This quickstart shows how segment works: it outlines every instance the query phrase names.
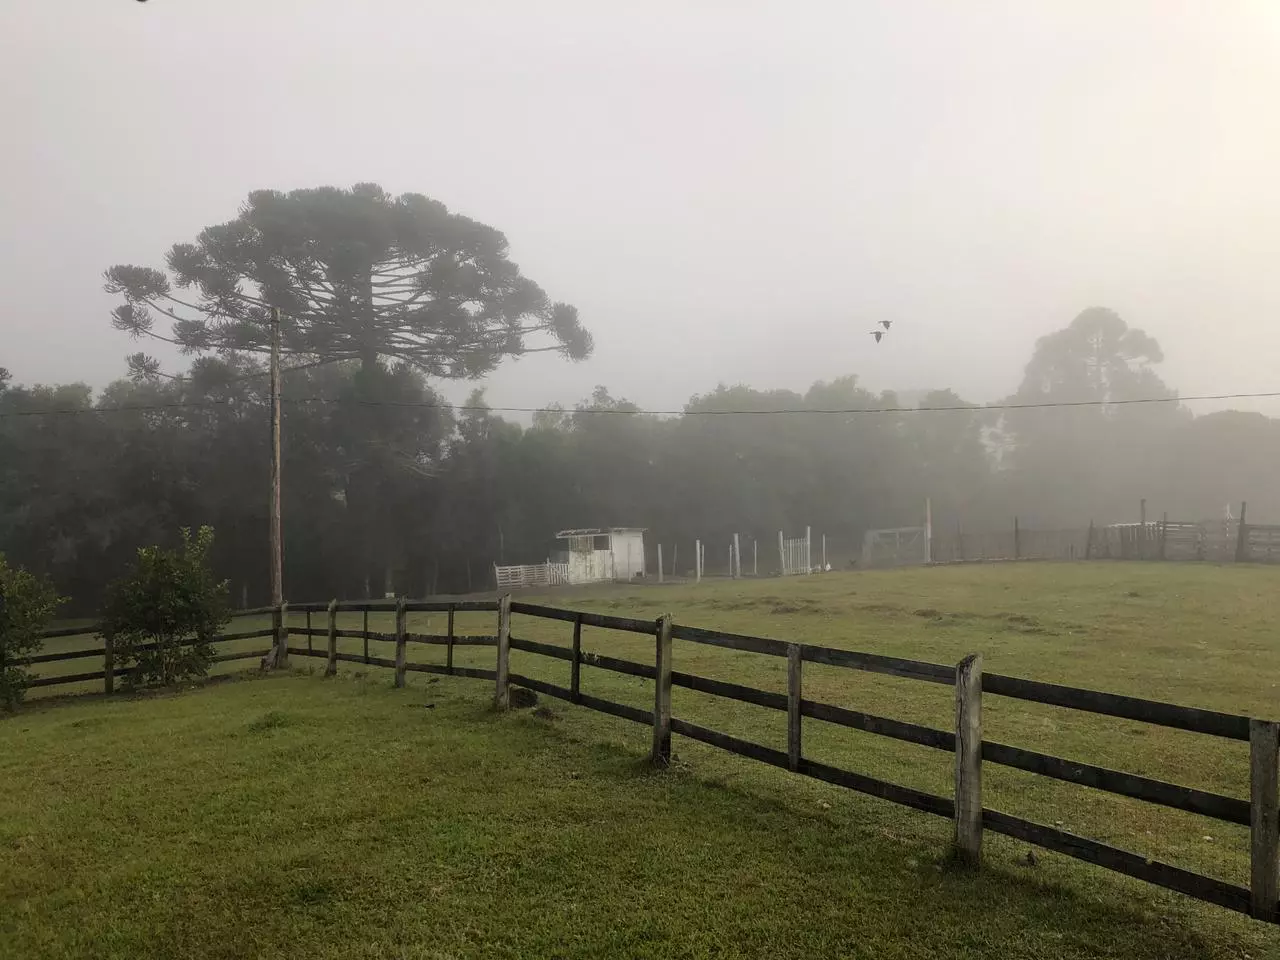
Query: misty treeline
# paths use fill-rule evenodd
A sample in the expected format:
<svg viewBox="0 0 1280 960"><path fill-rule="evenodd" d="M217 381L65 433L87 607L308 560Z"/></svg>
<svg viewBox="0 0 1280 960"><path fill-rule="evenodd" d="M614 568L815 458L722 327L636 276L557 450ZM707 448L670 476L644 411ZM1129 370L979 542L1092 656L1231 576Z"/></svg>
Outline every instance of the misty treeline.
<svg viewBox="0 0 1280 960"><path fill-rule="evenodd" d="M735 532L762 540L762 569L772 569L776 531L825 533L840 559L855 553L864 528L919 524L926 496L932 500L936 525L981 530L1005 526L1016 513L1028 528L1136 519L1138 499L1181 520L1218 518L1227 503L1246 499L1258 519L1280 515L1280 422L1252 413L1224 412L1195 417L1177 404L876 414L901 402L893 393L872 394L850 376L797 392L724 386L689 400L684 417L651 417L601 388L573 409L537 413L525 427L488 411L479 391L457 413L410 367L350 361L287 373L283 394L286 596L295 599L490 589L493 562L537 562L555 548L551 535L565 527L636 525L650 528L649 543L680 544L682 567L691 564L694 537L707 542L712 567ZM95 397L84 384L0 388L0 553L53 579L61 593L88 609L140 545L173 542L180 527L214 526L213 562L240 602L265 603L267 584L268 383L255 364L203 357L180 379L120 380ZM1105 311L1087 311L1068 329L1042 340L1013 403L1087 399L1102 388L1110 401L1167 394L1150 366L1159 348ZM963 399L946 390L916 396L914 407L962 407ZM58 415L12 416L52 410Z"/></svg>
<svg viewBox="0 0 1280 960"><path fill-rule="evenodd" d="M1178 403L1126 404L1128 400L1174 397L1159 377L1160 345L1107 309L1093 308L1039 342L1010 404L1094 403L1098 405L995 410L974 406L948 390L902 395L869 392L851 375L798 392L722 386L688 400L680 417L649 416L602 387L571 410L547 409L522 426L487 409L480 391L456 410L436 390L442 380L479 380L505 359L548 350L575 362L591 355L593 340L571 305L553 301L509 259L505 236L418 194L391 195L372 183L353 187L254 192L236 217L170 249L164 270L124 264L106 270L106 290L121 297L111 322L133 338L165 340L195 359L175 378L144 352L128 358L128 375L96 395L84 384L20 386L0 370L0 549L11 561L50 577L77 610L89 611L142 545L175 543L182 528L214 527L214 568L232 582L233 602L255 605L267 601L269 440L267 354L273 307L282 312L285 597L297 600L491 589L493 563L541 562L555 547L553 534L564 527L644 526L689 569L695 537L708 543L708 568L719 566L734 532L762 541L761 572L772 569L776 532L826 534L837 566L856 552L865 528L918 525L930 497L936 527L1005 528L1016 514L1026 527L1063 527L1135 519L1141 497L1153 516L1208 520L1244 498L1256 519L1280 516L1280 423L1257 414L1219 413L1196 417Z"/></svg>

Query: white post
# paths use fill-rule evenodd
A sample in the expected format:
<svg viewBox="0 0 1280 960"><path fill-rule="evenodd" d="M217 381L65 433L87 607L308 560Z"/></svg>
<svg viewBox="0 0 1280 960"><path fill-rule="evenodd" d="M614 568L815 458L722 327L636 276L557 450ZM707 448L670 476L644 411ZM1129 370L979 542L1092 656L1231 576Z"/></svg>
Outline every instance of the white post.
<svg viewBox="0 0 1280 960"><path fill-rule="evenodd" d="M735 532L733 537L734 575L735 579L741 577L741 566L740 545L739 534Z"/></svg>
<svg viewBox="0 0 1280 960"><path fill-rule="evenodd" d="M730 578L734 577L733 568L733 544L730 542L728 549L729 573Z"/></svg>
<svg viewBox="0 0 1280 960"><path fill-rule="evenodd" d="M823 572L826 572L827 566L827 543L825 533L822 536L822 568Z"/></svg>
<svg viewBox="0 0 1280 960"><path fill-rule="evenodd" d="M657 546L657 578L659 584L663 583L664 578L663 559L662 546L660 542Z"/></svg>
<svg viewBox="0 0 1280 960"><path fill-rule="evenodd" d="M780 563L780 576L786 573L785 553L784 538L783 531L779 529L778 538L778 543Z"/></svg>
<svg viewBox="0 0 1280 960"><path fill-rule="evenodd" d="M932 521L931 498L926 498L925 513L925 526L924 561L926 565L932 563Z"/></svg>
<svg viewBox="0 0 1280 960"><path fill-rule="evenodd" d="M700 583L702 572L702 549L700 539L695 539L695 582Z"/></svg>
<svg viewBox="0 0 1280 960"><path fill-rule="evenodd" d="M753 576L758 577L758 540L753 538Z"/></svg>
<svg viewBox="0 0 1280 960"><path fill-rule="evenodd" d="M805 541L805 555L806 573L812 573L811 533L811 527L806 526Z"/></svg>

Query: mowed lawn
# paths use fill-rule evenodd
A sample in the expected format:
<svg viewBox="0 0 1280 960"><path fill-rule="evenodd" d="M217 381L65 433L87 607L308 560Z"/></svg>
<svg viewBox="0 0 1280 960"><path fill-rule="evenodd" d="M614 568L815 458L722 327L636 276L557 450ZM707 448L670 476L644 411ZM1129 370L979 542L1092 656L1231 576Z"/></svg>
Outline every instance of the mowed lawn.
<svg viewBox="0 0 1280 960"><path fill-rule="evenodd" d="M37 701L0 724L0 955L19 957L710 957L1280 957L1278 929L1061 857L988 834L985 870L973 877L948 865L949 822L788 774L675 737L676 768L657 775L646 770L648 728L543 698L544 711L494 715L486 682L410 674L407 690L392 690L389 671L345 664L338 680L321 679L322 662L295 658L296 675L228 682L141 699ZM987 670L1271 718L1280 718L1280 568L1098 563L1001 565L829 575L788 580L558 592L534 600L643 618L670 611L681 623L948 663L981 651ZM1247 746L1215 738L986 696L986 738L1247 798ZM1244 884L1248 878L1246 829L985 764L986 804ZM805 720L806 756L946 795L951 792L949 754ZM948 687L805 664L805 697L949 729L953 707ZM675 715L781 749L786 731L783 714L676 689ZM783 691L784 661L675 641L675 669ZM583 691L648 708L652 683L584 666ZM586 649L652 663L652 639L587 628ZM512 670L567 685L568 664L514 651ZM516 615L514 635L568 645L570 625ZM493 633L495 615L458 615L459 632ZM457 648L456 664L492 666L493 648ZM418 614L410 629L442 633L444 616ZM442 661L442 649L410 646L413 659Z"/></svg>

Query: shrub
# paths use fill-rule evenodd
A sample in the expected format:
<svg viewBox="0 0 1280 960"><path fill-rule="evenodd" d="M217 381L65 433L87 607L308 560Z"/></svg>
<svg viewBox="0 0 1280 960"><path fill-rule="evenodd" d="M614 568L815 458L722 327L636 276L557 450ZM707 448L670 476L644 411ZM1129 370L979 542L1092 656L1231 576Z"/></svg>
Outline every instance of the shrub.
<svg viewBox="0 0 1280 960"><path fill-rule="evenodd" d="M13 710L22 699L31 676L26 669L32 656L42 648L43 642L39 635L47 625L61 600L48 582L19 567L10 567L0 553L0 703L6 710Z"/></svg>
<svg viewBox="0 0 1280 960"><path fill-rule="evenodd" d="M228 582L215 580L207 558L214 540L211 527L201 527L194 536L184 527L178 548L170 551L156 546L140 548L135 568L108 588L102 623L103 634L112 643L117 666L130 687L152 682L167 685L205 675L212 660L211 640L230 619Z"/></svg>

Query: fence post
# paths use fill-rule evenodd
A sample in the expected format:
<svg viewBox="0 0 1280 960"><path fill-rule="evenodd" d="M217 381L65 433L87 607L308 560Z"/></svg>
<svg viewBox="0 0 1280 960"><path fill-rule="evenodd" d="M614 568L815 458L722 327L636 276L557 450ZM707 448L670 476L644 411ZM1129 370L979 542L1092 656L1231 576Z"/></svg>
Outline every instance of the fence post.
<svg viewBox="0 0 1280 960"><path fill-rule="evenodd" d="M289 634L287 620L287 603L282 602L273 612L276 653L275 667L284 668L288 666L288 644Z"/></svg>
<svg viewBox="0 0 1280 960"><path fill-rule="evenodd" d="M735 532L733 538L734 578L741 578L742 574L742 570L740 550L740 543L739 534Z"/></svg>
<svg viewBox="0 0 1280 960"><path fill-rule="evenodd" d="M788 716L787 748L789 769L794 772L798 770L802 752L801 729L802 666L801 653L801 646L795 642L787 644Z"/></svg>
<svg viewBox="0 0 1280 960"><path fill-rule="evenodd" d="M955 722L956 744L955 775L955 844L958 857L971 866L978 867L981 857L982 829L981 763L981 709L982 659L980 654L970 654L957 665L955 682L956 700Z"/></svg>
<svg viewBox="0 0 1280 960"><path fill-rule="evenodd" d="M700 539L695 539L695 582L700 583L702 571L702 551Z"/></svg>
<svg viewBox="0 0 1280 960"><path fill-rule="evenodd" d="M363 609L362 625L363 641L363 655L366 666L370 662L369 643L369 609L366 604Z"/></svg>
<svg viewBox="0 0 1280 960"><path fill-rule="evenodd" d="M1159 553L1159 560L1166 560L1167 529L1168 519L1167 512L1163 512L1160 530Z"/></svg>
<svg viewBox="0 0 1280 960"><path fill-rule="evenodd" d="M114 658L113 639L108 636L104 638L104 694L109 695L114 693Z"/></svg>
<svg viewBox="0 0 1280 960"><path fill-rule="evenodd" d="M806 564L805 574L812 574L811 526L806 526L805 533L805 566Z"/></svg>
<svg viewBox="0 0 1280 960"><path fill-rule="evenodd" d="M328 606L327 643L327 662L325 676L334 676L337 671L337 611L338 602L336 598L331 600Z"/></svg>
<svg viewBox="0 0 1280 960"><path fill-rule="evenodd" d="M1277 917L1277 901L1280 896L1280 874L1277 867L1280 862L1280 820L1278 812L1277 758L1280 751L1280 723L1250 719L1251 851L1250 913L1255 918L1272 922Z"/></svg>
<svg viewBox="0 0 1280 960"><path fill-rule="evenodd" d="M1092 548L1094 536L1094 522L1091 518L1088 530L1084 554L1084 559L1087 561L1091 559L1092 553Z"/></svg>
<svg viewBox="0 0 1280 960"><path fill-rule="evenodd" d="M659 584L663 583L664 578L662 546L660 542L657 546L657 579Z"/></svg>
<svg viewBox="0 0 1280 960"><path fill-rule="evenodd" d="M1020 530L1019 519L1016 515L1014 518L1014 560L1020 559Z"/></svg>
<svg viewBox="0 0 1280 960"><path fill-rule="evenodd" d="M779 559L780 557L779 575L782 576L786 574L785 549L783 531L779 529L778 537Z"/></svg>
<svg viewBox="0 0 1280 960"><path fill-rule="evenodd" d="M499 710L507 710L509 706L509 654L511 603L511 598L508 594L499 598L498 618L495 708Z"/></svg>
<svg viewBox="0 0 1280 960"><path fill-rule="evenodd" d="M758 578L758 540L753 535L753 576Z"/></svg>
<svg viewBox="0 0 1280 960"><path fill-rule="evenodd" d="M312 626L311 617L311 610L308 608L305 612L305 626L307 638L307 644L308 654L313 653L313 647L311 630Z"/></svg>
<svg viewBox="0 0 1280 960"><path fill-rule="evenodd" d="M582 617L580 613L575 617L572 644L571 679L571 692L572 702L581 703L580 688L581 646L582 624Z"/></svg>
<svg viewBox="0 0 1280 960"><path fill-rule="evenodd" d="M397 599L395 611L395 676L394 685L398 688L405 687L406 659L406 649L407 619L406 600L403 596Z"/></svg>
<svg viewBox="0 0 1280 960"><path fill-rule="evenodd" d="M448 607L447 620L447 638L446 661L446 668L449 674L453 675L453 655L455 627L455 604L450 603Z"/></svg>
<svg viewBox="0 0 1280 960"><path fill-rule="evenodd" d="M1235 562L1245 562L1247 558L1248 537L1246 519L1247 502L1242 501L1238 526L1238 531Z"/></svg>
<svg viewBox="0 0 1280 960"><path fill-rule="evenodd" d="M653 717L653 739L651 760L655 766L664 767L669 766L671 754L671 702L672 680L672 617L668 614L660 617L656 624L655 689L655 701Z"/></svg>

